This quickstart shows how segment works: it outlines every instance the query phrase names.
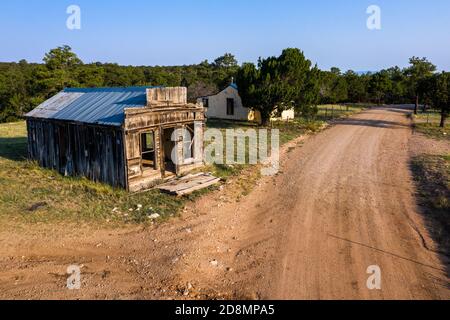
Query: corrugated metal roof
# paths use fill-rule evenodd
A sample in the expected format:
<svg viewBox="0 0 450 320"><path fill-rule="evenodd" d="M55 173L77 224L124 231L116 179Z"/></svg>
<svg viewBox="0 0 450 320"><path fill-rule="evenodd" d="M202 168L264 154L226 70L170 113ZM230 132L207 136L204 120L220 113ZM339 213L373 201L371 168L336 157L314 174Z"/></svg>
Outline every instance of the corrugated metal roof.
<svg viewBox="0 0 450 320"><path fill-rule="evenodd" d="M95 124L121 126L124 122L124 108L145 107L147 103L146 98L146 89L151 87L127 87L125 88L68 88L48 100L26 115L28 117L71 121Z"/></svg>

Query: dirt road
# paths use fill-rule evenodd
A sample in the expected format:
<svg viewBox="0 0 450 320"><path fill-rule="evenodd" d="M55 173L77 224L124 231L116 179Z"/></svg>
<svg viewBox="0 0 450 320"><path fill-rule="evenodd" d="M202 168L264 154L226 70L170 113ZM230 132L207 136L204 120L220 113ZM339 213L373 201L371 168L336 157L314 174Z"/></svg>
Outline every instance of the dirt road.
<svg viewBox="0 0 450 320"><path fill-rule="evenodd" d="M93 230L89 227L55 227L50 232L43 229L13 230L0 232L0 298L50 298L54 299L103 298L163 299L168 298L196 299L207 298L284 299L450 299L447 261L438 255L417 208L408 163L409 142L412 133L405 109L371 109L336 125L310 139L293 141L283 152L281 172L275 177L263 178L249 195L243 197L236 181L190 205L181 218L151 229L107 230ZM65 287L67 265L75 263L83 265L82 290L69 292ZM370 275L366 273L369 266L379 266L381 270L381 290L368 290L366 283Z"/></svg>
<svg viewBox="0 0 450 320"><path fill-rule="evenodd" d="M292 157L296 160L287 164L283 175L277 183L282 186L261 205L270 209L271 214L283 220L274 254L275 262L269 274L274 275L260 290L265 298L296 299L368 299L372 298L393 299L430 299L449 298L448 279L438 258L432 251L433 245L417 212L408 164L408 142L412 132L403 110L374 109L342 122L311 140ZM380 266L382 275L382 290L369 291L365 283L369 276L365 271L372 265Z"/></svg>

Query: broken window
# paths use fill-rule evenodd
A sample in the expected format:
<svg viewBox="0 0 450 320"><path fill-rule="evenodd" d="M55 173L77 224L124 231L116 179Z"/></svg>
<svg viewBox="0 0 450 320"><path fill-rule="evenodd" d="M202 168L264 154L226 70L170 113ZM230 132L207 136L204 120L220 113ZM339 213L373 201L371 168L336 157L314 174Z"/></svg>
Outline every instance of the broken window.
<svg viewBox="0 0 450 320"><path fill-rule="evenodd" d="M194 154L194 143L195 139L194 134L194 126L192 125L188 125L184 131L183 146L183 153L185 162L189 162L194 160L195 155Z"/></svg>
<svg viewBox="0 0 450 320"><path fill-rule="evenodd" d="M147 169L150 168L155 169L155 152L154 133L152 132L147 132L149 133L145 133L141 134L141 151L142 165L143 169Z"/></svg>

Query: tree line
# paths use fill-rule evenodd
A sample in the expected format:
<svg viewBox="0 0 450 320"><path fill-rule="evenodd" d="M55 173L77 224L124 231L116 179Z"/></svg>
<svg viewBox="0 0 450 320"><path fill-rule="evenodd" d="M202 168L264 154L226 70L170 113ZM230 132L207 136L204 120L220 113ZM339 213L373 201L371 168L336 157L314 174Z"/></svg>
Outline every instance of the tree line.
<svg viewBox="0 0 450 320"><path fill-rule="evenodd" d="M229 84L232 77L236 76L239 66L233 55L225 54L212 62L204 61L197 65L175 66L122 66L110 63L94 63L84 64L68 45L50 50L44 57L42 64L30 63L24 60L14 63L0 63L0 122L8 122L15 121L44 101L67 87L118 87L141 86L185 86L189 88L189 101L195 101L197 97L217 93L219 89Z"/></svg>
<svg viewBox="0 0 450 320"><path fill-rule="evenodd" d="M257 64L245 63L240 66L232 54L227 53L210 63L206 60L196 65L174 66L122 66L110 63L83 63L68 45L50 50L44 57L42 64L30 63L24 60L14 63L0 63L0 122L8 122L18 120L27 112L66 87L90 87L161 86L184 86L188 88L189 101L195 101L197 97L213 94L227 86L232 78L236 78L244 104L261 112L263 122L267 123L272 113L295 107L298 115L310 117L317 113L319 104L360 103L393 104L414 103L416 114L421 104L441 110L441 125L444 126L449 112L449 89L450 77L448 72L437 73L434 65L425 58L412 57L409 61L409 66L405 68L394 67L377 72L357 73L351 70L343 72L337 68L321 70L303 55L301 50L294 48L286 49L277 57L260 58Z"/></svg>
<svg viewBox="0 0 450 320"><path fill-rule="evenodd" d="M415 104L415 111L416 115L420 105L436 108L440 110L442 115L441 126L444 126L449 112L449 72L436 73L436 66L425 58L412 57L409 61L409 66L405 68L394 67L376 72L359 74L351 70L343 73L337 68L332 68L328 71L319 70L310 60L306 59L302 51L294 48L284 49L280 56L260 59L256 65L252 63L244 63L238 71L237 79L239 90L245 105L252 106L261 112L263 122L267 123L272 113L295 108L298 114L307 117L317 113L317 105L322 104L353 103L398 104Z"/></svg>

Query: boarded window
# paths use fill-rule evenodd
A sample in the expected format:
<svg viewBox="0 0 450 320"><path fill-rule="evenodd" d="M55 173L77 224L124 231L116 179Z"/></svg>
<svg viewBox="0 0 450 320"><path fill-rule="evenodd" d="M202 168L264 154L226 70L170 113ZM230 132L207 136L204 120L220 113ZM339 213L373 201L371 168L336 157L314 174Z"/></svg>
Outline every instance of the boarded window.
<svg viewBox="0 0 450 320"><path fill-rule="evenodd" d="M147 132L149 133L145 133L141 134L141 151L142 165L143 169L155 169L155 152L154 133L152 132Z"/></svg>
<svg viewBox="0 0 450 320"><path fill-rule="evenodd" d="M230 116L234 116L234 111L235 107L234 100L233 98L227 98L227 115Z"/></svg>

